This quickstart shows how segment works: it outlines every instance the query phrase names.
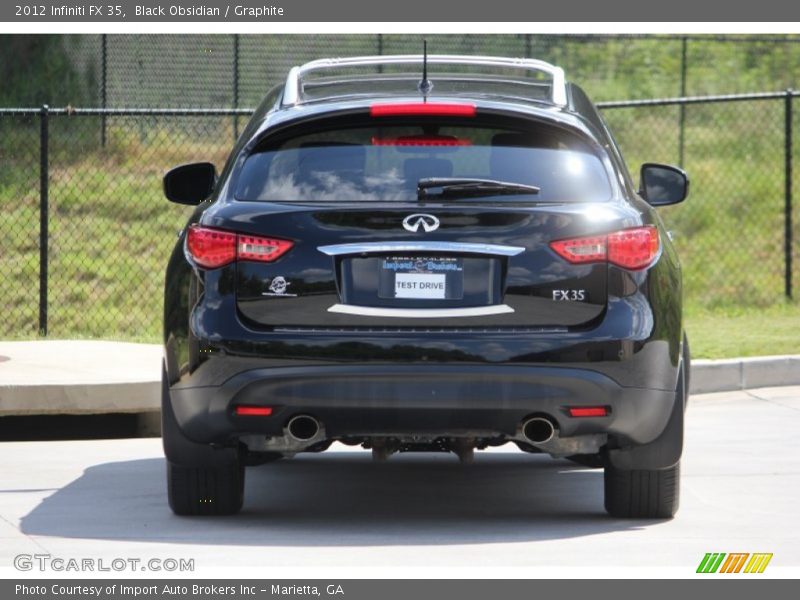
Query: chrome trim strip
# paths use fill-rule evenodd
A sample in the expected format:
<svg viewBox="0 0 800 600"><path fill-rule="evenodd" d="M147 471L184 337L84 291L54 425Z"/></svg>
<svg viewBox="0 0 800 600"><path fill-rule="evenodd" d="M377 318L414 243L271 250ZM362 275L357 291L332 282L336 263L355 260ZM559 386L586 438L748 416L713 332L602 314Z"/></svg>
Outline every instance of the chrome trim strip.
<svg viewBox="0 0 800 600"><path fill-rule="evenodd" d="M515 256L525 251L524 247L489 244L436 241L404 241L402 242L371 242L331 245L318 247L319 251L330 256L393 252L439 252L462 253L502 256Z"/></svg>
<svg viewBox="0 0 800 600"><path fill-rule="evenodd" d="M514 313L514 309L506 304L477 307L429 309L409 309L374 307L340 304L335 304L328 308L328 312L353 315L375 317L414 318L441 318L472 317L503 314Z"/></svg>

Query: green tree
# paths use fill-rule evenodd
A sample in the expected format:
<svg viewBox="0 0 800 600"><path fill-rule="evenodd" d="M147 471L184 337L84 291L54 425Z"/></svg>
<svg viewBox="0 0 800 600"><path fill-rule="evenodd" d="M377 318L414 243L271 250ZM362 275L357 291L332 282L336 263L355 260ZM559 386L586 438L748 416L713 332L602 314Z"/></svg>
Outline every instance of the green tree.
<svg viewBox="0 0 800 600"><path fill-rule="evenodd" d="M92 60L86 65L81 65L76 54L82 41L73 36L57 35L0 35L0 90L0 106L36 106L46 103L54 105L94 106L97 102L97 88L94 64Z"/></svg>

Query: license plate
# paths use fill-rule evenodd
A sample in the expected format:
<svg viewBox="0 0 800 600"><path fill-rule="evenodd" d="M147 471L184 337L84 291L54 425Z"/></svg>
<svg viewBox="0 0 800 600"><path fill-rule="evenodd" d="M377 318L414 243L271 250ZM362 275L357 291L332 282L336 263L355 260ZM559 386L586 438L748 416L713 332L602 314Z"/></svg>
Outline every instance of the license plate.
<svg viewBox="0 0 800 600"><path fill-rule="evenodd" d="M444 299L446 290L446 274L409 273L395 273L395 297L400 298Z"/></svg>
<svg viewBox="0 0 800 600"><path fill-rule="evenodd" d="M381 260L379 291L379 297L390 298L431 300L463 299L463 260L458 258L426 257L400 257L388 257Z"/></svg>

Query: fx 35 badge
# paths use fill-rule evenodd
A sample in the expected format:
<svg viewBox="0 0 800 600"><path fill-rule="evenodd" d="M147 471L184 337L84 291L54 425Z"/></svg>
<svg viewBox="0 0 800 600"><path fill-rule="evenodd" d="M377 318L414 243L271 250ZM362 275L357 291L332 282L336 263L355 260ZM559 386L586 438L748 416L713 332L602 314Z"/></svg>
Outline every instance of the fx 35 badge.
<svg viewBox="0 0 800 600"><path fill-rule="evenodd" d="M585 289L576 289L562 290L556 289L552 291L552 299L555 301L586 301L586 293Z"/></svg>

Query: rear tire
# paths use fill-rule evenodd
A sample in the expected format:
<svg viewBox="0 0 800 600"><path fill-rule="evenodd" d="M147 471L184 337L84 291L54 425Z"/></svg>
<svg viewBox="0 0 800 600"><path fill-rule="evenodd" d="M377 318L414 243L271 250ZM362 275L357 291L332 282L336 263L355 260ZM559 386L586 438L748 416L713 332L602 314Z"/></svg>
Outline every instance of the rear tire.
<svg viewBox="0 0 800 600"><path fill-rule="evenodd" d="M615 465L613 455L605 468L604 481L605 509L614 518L671 519L675 515L679 507L680 487L680 460L683 438L683 419L687 394L686 379L689 370L688 345L684 347L688 359L682 363L675 394L675 403L670 421L661 436L651 444L643 446L653 451L651 458L675 457L665 459L675 463L663 468L635 468L639 466L662 466L646 460L642 463L623 461L624 468Z"/></svg>
<svg viewBox="0 0 800 600"><path fill-rule="evenodd" d="M671 519L679 508L680 463L666 469L658 470L621 470L610 466L606 467L604 475L605 491L605 509L613 517L620 518Z"/></svg>
<svg viewBox="0 0 800 600"><path fill-rule="evenodd" d="M162 372L162 440L167 461L167 489L169 506L176 515L184 516L205 515L230 515L238 512L243 504L244 480L244 464L241 453L237 447L217 447L192 441L186 437L178 424L173 411L165 368Z"/></svg>
<svg viewBox="0 0 800 600"><path fill-rule="evenodd" d="M167 467L168 491L169 504L174 513L182 516L205 515L230 515L239 512L243 504L244 476L244 467L236 463L222 467L187 467L168 462Z"/></svg>

